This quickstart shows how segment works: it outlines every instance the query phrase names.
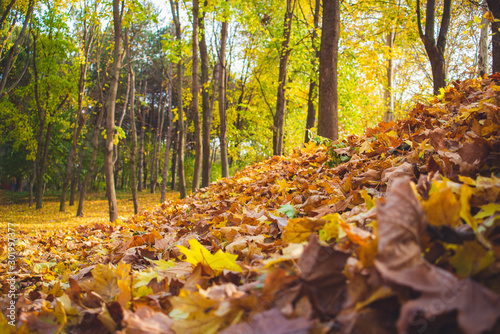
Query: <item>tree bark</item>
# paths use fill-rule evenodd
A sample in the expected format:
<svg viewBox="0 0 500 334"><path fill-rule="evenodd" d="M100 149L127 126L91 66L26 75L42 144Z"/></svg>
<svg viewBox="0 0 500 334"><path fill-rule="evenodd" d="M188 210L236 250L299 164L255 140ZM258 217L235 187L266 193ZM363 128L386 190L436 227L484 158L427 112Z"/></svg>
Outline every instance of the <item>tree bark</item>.
<svg viewBox="0 0 500 334"><path fill-rule="evenodd" d="M150 190L151 194L154 194L156 189L157 175L157 159L161 135L161 123L160 118L163 111L162 105L163 101L163 97L162 90L160 85L159 99L158 106L158 116L156 120L154 131L153 156L152 154L151 160L150 183ZM153 110L154 104L154 98L152 102L151 110ZM152 119L154 114L152 113Z"/></svg>
<svg viewBox="0 0 500 334"><path fill-rule="evenodd" d="M488 8L492 13L495 20L491 25L492 37L492 73L500 72L500 12L500 1L496 0L487 0Z"/></svg>
<svg viewBox="0 0 500 334"><path fill-rule="evenodd" d="M87 173L85 177L84 181L80 189L80 193L79 202L77 210L76 216L79 217L83 216L83 211L86 192L94 170L97 155L100 130L104 116L104 111L107 106L103 105L98 113L98 117L92 137L91 141L92 149L92 153L90 162Z"/></svg>
<svg viewBox="0 0 500 334"><path fill-rule="evenodd" d="M113 171L113 140L115 132L115 108L121 63L121 44L122 40L121 33L121 25L120 0L113 0L114 41L113 64L110 83L110 89L107 102L106 136L106 141L104 151L104 165L105 169L107 193L109 206L109 221L114 222L118 217L118 212L114 178Z"/></svg>
<svg viewBox="0 0 500 334"><path fill-rule="evenodd" d="M338 44L340 32L340 13L339 0L323 0L323 21L320 53L319 76L319 93L318 116L318 135L333 140L338 140L338 95L337 74L338 52Z"/></svg>
<svg viewBox="0 0 500 334"><path fill-rule="evenodd" d="M192 99L192 112L191 110L194 126L195 156L192 187L192 191L194 192L200 187L200 179L202 159L202 147L201 128L199 112L199 100L198 96L199 90L199 75L198 38L199 16L199 0L193 0L193 22L192 45Z"/></svg>
<svg viewBox="0 0 500 334"><path fill-rule="evenodd" d="M435 0L431 0L427 1L425 32L422 30L420 10L420 0L417 0L417 19L419 34L427 53L430 62L433 75L433 94L435 95L439 94L440 88L444 88L446 84L445 52L446 44L446 37L448 32L451 16L451 8L452 0L444 0L443 7L443 13L437 43L434 37L435 17Z"/></svg>
<svg viewBox="0 0 500 334"><path fill-rule="evenodd" d="M483 16L481 22L481 28L479 44L478 64L478 68L477 72L480 77L482 77L489 72L488 51L488 30L490 22L487 18ZM483 14L488 10L483 2L482 9L483 7Z"/></svg>
<svg viewBox="0 0 500 334"><path fill-rule="evenodd" d="M315 75L317 68L317 60L319 57L319 51L316 45L317 33L318 28L319 30L319 20L320 4L320 0L315 0L314 19L314 25L311 37L311 44L314 51L314 55L311 61L313 72L309 83L308 102L308 109L306 123L305 139L305 143L309 142L309 130L315 126L316 118L316 111L314 105L314 101L317 95L317 79Z"/></svg>
<svg viewBox="0 0 500 334"><path fill-rule="evenodd" d="M221 44L219 52L219 80L218 93L219 107L220 129L221 164L221 173L223 178L229 176L229 171L227 147L227 126L226 103L226 59L225 59L228 28L227 18L222 24L221 33Z"/></svg>
<svg viewBox="0 0 500 334"><path fill-rule="evenodd" d="M393 82L393 78L394 66L392 57L394 44L395 34L392 29L386 36L386 44L389 50L386 69L387 83L384 94L385 104L386 110L383 117L383 122L391 122L394 118L394 98L393 89L394 91Z"/></svg>
<svg viewBox="0 0 500 334"><path fill-rule="evenodd" d="M209 64L206 40L205 27L204 22L205 16L204 11L199 21L200 33L201 37L200 42L201 72L201 85L202 107L203 127L202 136L202 187L207 187L210 183L211 168L210 153L211 129L212 120L213 116L212 112L213 110L210 106L208 86L208 78ZM204 5L206 7L208 2L205 0Z"/></svg>
<svg viewBox="0 0 500 334"><path fill-rule="evenodd" d="M173 86L172 82L173 76L173 66L170 62L168 77L169 78L167 90L167 104L168 102L167 111L167 124L166 143L164 159L163 170L162 174L161 195L160 202L163 203L166 197L166 190L168 174L168 165L172 138L173 120L172 109L173 95L172 97L173 90Z"/></svg>
<svg viewBox="0 0 500 334"><path fill-rule="evenodd" d="M278 80L279 80L277 95L276 110L274 117L273 138L273 155L283 155L283 149L284 127L284 122L286 106L286 94L287 72L287 67L290 50L289 46L293 14L296 2L295 0L287 0L287 6L284 21L284 25L283 36L280 53L279 74Z"/></svg>
<svg viewBox="0 0 500 334"><path fill-rule="evenodd" d="M129 42L129 29L126 27L125 32L124 46L126 51L128 72L130 76L130 102L129 100L131 130L132 138L132 143L130 153L130 166L131 170L130 174L131 182L132 199L134 208L134 212L136 215L139 211L139 207L137 195L136 165L137 139L137 135L135 115L135 74L132 65L131 52Z"/></svg>
<svg viewBox="0 0 500 334"><path fill-rule="evenodd" d="M143 185L144 163L144 150L145 128L145 122L146 112L144 107L141 107L138 115L140 123L139 136L138 169L138 192L142 191L144 187ZM148 80L144 79L143 92L144 96L146 96L147 88L147 81Z"/></svg>
<svg viewBox="0 0 500 334"><path fill-rule="evenodd" d="M186 198L186 186L184 168L185 133L184 118L183 112L182 79L183 76L181 43L181 29L179 17L179 6L178 1L170 0L173 18L175 26L176 36L179 46L179 60L177 64L177 77L178 81L177 90L177 97L179 128L178 153L178 170L180 198Z"/></svg>

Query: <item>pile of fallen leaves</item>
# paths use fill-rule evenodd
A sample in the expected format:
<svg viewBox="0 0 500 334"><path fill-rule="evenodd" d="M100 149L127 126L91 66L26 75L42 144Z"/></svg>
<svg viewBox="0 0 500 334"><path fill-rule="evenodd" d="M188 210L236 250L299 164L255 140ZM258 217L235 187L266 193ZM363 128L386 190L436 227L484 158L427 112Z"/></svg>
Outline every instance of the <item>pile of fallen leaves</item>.
<svg viewBox="0 0 500 334"><path fill-rule="evenodd" d="M0 314L0 332L37 333L359 333L498 333L500 328L500 87L498 74L485 79L456 82L428 105L418 104L406 120L381 124L364 135L325 145L312 142L288 157L275 157L247 168L231 178L221 180L183 200L168 201L156 208L112 225L84 226L73 230L51 231L35 237L19 238L16 248L18 258L14 275L17 292L15 328L8 324L9 288L6 262L7 248L3 251L0 306L5 317Z"/></svg>

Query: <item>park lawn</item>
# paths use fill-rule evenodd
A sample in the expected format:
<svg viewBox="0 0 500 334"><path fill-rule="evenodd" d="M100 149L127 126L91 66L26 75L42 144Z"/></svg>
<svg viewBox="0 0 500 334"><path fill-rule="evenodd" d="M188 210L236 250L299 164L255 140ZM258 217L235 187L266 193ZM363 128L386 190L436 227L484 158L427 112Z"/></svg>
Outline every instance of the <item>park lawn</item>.
<svg viewBox="0 0 500 334"><path fill-rule="evenodd" d="M84 204L84 217L76 217L78 202L77 198L74 206L66 205L66 212L59 212L59 197L56 193L45 195L42 209L36 210L34 206L28 207L28 197L27 193L13 193L9 191L0 190L0 231L5 231L9 223L16 224L16 230L22 233L32 233L63 228L68 228L91 224L104 223L108 223L109 211L107 199L104 191L96 192L87 195L87 199ZM123 191L118 191L117 196L119 220L122 221L134 214L131 192ZM151 194L149 191L138 192L139 211L150 209L160 204L160 193ZM166 198L170 199L179 198L179 192L168 192Z"/></svg>

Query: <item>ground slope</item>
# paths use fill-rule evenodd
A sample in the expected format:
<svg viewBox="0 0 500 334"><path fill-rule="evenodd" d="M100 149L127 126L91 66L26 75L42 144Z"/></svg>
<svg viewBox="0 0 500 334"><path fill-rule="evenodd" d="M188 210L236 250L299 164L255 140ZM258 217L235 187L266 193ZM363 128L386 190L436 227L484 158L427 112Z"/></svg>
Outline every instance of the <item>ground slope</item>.
<svg viewBox="0 0 500 334"><path fill-rule="evenodd" d="M500 329L500 88L498 75L484 79L455 83L431 103L417 105L406 120L382 124L360 136L335 143L311 143L287 157L276 157L249 167L230 178L219 181L183 200L169 201L156 208L112 225L99 225L24 237L9 251L7 238L3 237L2 286L0 332L41 333L311 333L498 333ZM13 317L8 308L12 300L9 294L12 282L17 298ZM18 257L11 273L6 262L13 253ZM17 329L7 324L13 318Z"/></svg>

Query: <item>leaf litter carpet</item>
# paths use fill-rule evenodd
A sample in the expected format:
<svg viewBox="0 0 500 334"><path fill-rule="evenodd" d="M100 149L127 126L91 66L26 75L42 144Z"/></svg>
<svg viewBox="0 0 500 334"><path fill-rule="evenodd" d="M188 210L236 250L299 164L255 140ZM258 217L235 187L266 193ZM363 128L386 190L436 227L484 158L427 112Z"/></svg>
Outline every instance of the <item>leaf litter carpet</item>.
<svg viewBox="0 0 500 334"><path fill-rule="evenodd" d="M2 236L0 333L344 333L500 333L500 74L485 79L455 82L429 104L418 104L406 119L379 125L361 137L352 136L341 142L321 143L319 138L286 157L276 157L246 168L231 178L221 180L185 199L168 201L150 211L145 211L122 222L48 231L34 235L19 235L15 247L9 250L8 235ZM9 268L8 255L16 252L16 262ZM16 296L8 294L14 287Z"/></svg>

